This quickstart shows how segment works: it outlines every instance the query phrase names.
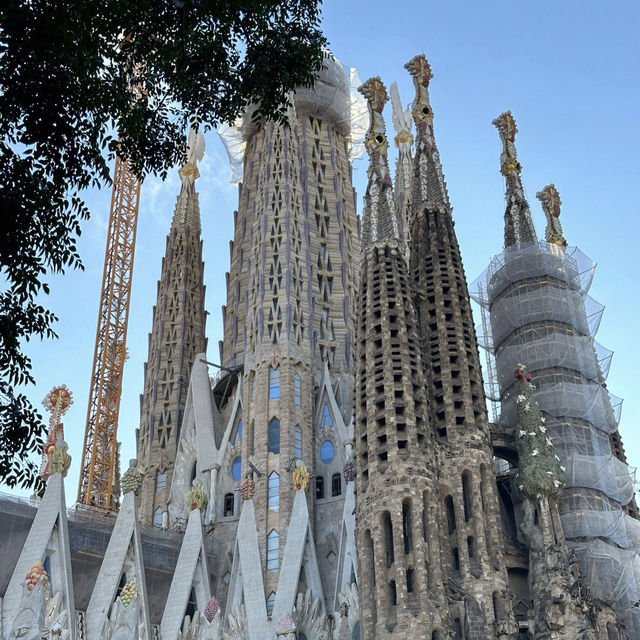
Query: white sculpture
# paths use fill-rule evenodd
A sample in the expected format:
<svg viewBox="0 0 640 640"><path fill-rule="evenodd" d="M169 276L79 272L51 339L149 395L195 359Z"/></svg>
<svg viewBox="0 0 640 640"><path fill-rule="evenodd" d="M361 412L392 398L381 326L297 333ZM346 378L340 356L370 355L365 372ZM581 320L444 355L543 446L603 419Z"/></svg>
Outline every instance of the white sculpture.
<svg viewBox="0 0 640 640"><path fill-rule="evenodd" d="M188 189L194 185L195 181L200 175L196 164L201 161L204 155L205 145L204 136L200 133L191 128L188 139L187 154L186 152L187 159L186 163L180 168L178 172L184 189Z"/></svg>

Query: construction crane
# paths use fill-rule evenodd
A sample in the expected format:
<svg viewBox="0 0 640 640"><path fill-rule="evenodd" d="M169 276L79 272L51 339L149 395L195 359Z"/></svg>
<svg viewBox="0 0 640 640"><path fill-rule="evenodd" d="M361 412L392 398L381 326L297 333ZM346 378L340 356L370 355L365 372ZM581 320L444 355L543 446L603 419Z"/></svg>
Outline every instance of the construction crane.
<svg viewBox="0 0 640 640"><path fill-rule="evenodd" d="M134 172L129 169L128 162L116 155L111 203L93 363L77 502L106 509L117 509L119 505L118 451L117 430L124 363L127 358L126 339L140 192L140 181Z"/></svg>

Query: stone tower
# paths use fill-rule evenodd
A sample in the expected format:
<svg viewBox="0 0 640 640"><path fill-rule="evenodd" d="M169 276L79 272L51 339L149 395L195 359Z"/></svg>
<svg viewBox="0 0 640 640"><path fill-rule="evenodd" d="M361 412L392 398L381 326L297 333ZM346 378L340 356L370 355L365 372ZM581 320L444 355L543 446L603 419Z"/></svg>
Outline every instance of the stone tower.
<svg viewBox="0 0 640 640"><path fill-rule="evenodd" d="M516 122L509 111L493 120L502 141L501 170L506 182L505 250L493 258L484 276L477 281L475 294L485 313L483 342L489 352L502 411L492 434L501 473L498 480L509 561L508 570L521 630L527 627L537 636L549 632L540 614L527 622L527 603L534 600L534 615L545 607L543 563L548 562L532 545L523 513L527 503L514 479L521 472L522 456L515 455L513 442L523 433L518 424L522 394L512 372L525 363L536 385L531 394L542 415L543 428L565 473L564 488L556 503L562 538L578 559L586 583L599 602L599 623L602 628L616 625L614 609L630 634L640 628L638 610L634 605L638 591L630 571L637 552L640 529L634 501L633 472L628 468L618 429L620 400L610 394L605 381L611 354L594 340L603 308L588 295L595 264L575 247L567 246L560 223L560 196L554 185L548 185L537 193L547 220L545 240L537 242L520 175L515 146ZM524 543L528 549L528 559L524 563L512 552Z"/></svg>
<svg viewBox="0 0 640 640"><path fill-rule="evenodd" d="M456 637L479 640L487 637L506 638L511 627L510 606L506 606L507 579L499 521L493 461L478 351L466 281L446 187L433 132L433 118L428 89L432 73L425 56L416 56L405 66L413 78L416 91L413 109L416 131L410 224L411 252L411 269L438 455L440 461L439 478L441 497L445 514L442 543L445 554L444 568L448 581L452 605L452 617Z"/></svg>
<svg viewBox="0 0 640 640"><path fill-rule="evenodd" d="M441 510L437 486L435 452L429 417L424 372L408 267L405 261L402 228L397 219L387 158L387 141L382 113L387 97L385 88L379 78L370 78L360 89L368 102L371 119L365 143L370 159L363 217L363 261L358 309L355 440L357 477L356 536L358 550L362 638L443 638L449 621L444 592L440 539Z"/></svg>
<svg viewBox="0 0 640 640"><path fill-rule="evenodd" d="M166 244L156 302L153 311L153 324L149 339L149 352L144 375L144 389L141 399L141 419L137 442L138 461L145 471L144 483L139 496L139 515L142 523L162 525L170 493L170 487L191 371L197 354L206 351L202 245L198 196L194 185L199 174L196 163L201 159L205 142L200 134L191 133L189 141L188 161L179 171L182 183Z"/></svg>

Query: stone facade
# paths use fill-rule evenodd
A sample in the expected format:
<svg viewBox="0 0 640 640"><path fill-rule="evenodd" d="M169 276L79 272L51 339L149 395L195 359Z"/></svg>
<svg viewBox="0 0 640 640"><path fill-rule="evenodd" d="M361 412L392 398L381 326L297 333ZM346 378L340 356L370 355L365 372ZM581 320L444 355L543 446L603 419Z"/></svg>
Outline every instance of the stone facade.
<svg viewBox="0 0 640 640"><path fill-rule="evenodd" d="M391 87L399 158L392 184L383 109L389 97L379 77L363 83L360 99L340 63L328 54L315 88L296 91L287 125L245 123L231 133L243 150L244 173L235 220L219 363L205 352L202 268L198 201L194 186L203 149L197 134L192 134L158 290L145 379L137 456L120 482L125 494L119 514L78 507L67 522L62 473L68 464L66 448L52 450L46 491L38 507L1 502L0 532L7 551L0 563L0 639L56 637L78 640L373 640L391 638L425 640L620 640L640 637L633 604L640 596L633 569L639 534L613 408L601 389L604 376L592 353L592 366L532 362L540 389L533 389L519 364L517 392L505 354L536 347L530 328L560 343L594 347L577 326L546 313L553 299L571 299L569 254L559 221L559 195L549 185L540 195L548 220L547 243L537 243L515 153L515 122L509 114L496 119L503 142L502 171L507 181L506 240L511 254L491 274L511 280L491 298L486 289L473 293L491 312L494 331L481 342L494 351L503 393L503 420L489 425L468 290L435 138L429 94L431 68L423 55L406 64L417 91L411 110L403 112L397 88ZM365 144L370 159L361 228L358 223L350 174L354 121L370 112ZM581 474L580 464L562 469L569 445L579 442L604 452L603 473ZM568 394L574 403L554 411L544 403L552 383L575 384L577 380L594 394ZM505 299L537 295L531 322L512 323ZM623 523L626 537L592 526L604 512ZM616 509L579 509L581 495Z"/></svg>

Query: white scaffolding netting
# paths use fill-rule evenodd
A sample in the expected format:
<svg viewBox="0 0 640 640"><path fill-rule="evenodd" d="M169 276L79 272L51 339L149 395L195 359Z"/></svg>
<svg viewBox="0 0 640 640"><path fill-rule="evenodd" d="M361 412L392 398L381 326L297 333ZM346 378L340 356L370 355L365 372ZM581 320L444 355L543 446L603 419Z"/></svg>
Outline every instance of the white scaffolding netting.
<svg viewBox="0 0 640 640"><path fill-rule="evenodd" d="M526 365L536 387L533 396L546 418L546 427L565 472L566 488L559 502L559 511L564 533L576 550L587 580L596 596L616 607L630 624L635 624L632 607L640 598L640 522L627 515L622 507L633 499L635 488L635 470L613 455L609 437L618 427L622 401L609 393L603 383L609 371L612 353L594 340L604 308L587 294L592 281L595 263L575 248L564 248L542 242L508 249L493 259L485 272L471 286L471 295L482 308L482 326L478 329L479 341L488 353L488 387L501 407L499 423L514 428L517 422L515 370L521 362Z"/></svg>
<svg viewBox="0 0 640 640"><path fill-rule="evenodd" d="M322 69L318 74L313 88L298 88L293 95L293 101L298 111L321 118L328 119L343 131L346 137L350 160L354 160L364 152L364 139L369 123L369 118L366 100L357 90L361 83L355 68L350 68L347 74L341 64L331 53L326 51ZM258 128L252 118L255 111L255 105L248 108L244 116L238 119L233 126L225 125L220 126L218 131L229 157L231 172L230 180L234 185L242 181L244 157L248 140Z"/></svg>
<svg viewBox="0 0 640 640"><path fill-rule="evenodd" d="M602 385L586 381L582 383L561 382L557 384L534 391L533 396L542 411L556 418L572 417L582 419L587 421L596 428L607 433L614 433L617 429L621 411L622 400L612 395ZM516 394L510 394L503 397L500 422L509 426L515 426L517 419Z"/></svg>

